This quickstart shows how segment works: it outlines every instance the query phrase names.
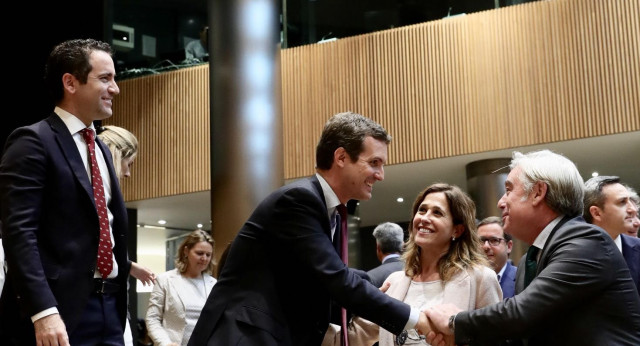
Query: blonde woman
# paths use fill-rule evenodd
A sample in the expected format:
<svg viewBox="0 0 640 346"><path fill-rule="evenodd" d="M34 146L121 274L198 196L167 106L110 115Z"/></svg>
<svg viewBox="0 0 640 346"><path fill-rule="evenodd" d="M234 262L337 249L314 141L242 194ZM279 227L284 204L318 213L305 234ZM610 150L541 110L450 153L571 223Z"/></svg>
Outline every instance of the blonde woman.
<svg viewBox="0 0 640 346"><path fill-rule="evenodd" d="M494 271L488 267L488 263L480 245L475 224L475 205L469 196L456 186L438 182L428 187L419 194L413 205L412 212L413 218L409 228L410 234L405 246L403 257L405 261L404 270L393 273L387 278L383 287L388 287L386 294L421 310L437 304L452 303L462 309L471 310L502 301L502 292ZM410 345L427 345L423 337L414 330L405 331L396 336L366 320L356 317L349 328L349 335L352 345L371 345L379 339L379 346Z"/></svg>
<svg viewBox="0 0 640 346"><path fill-rule="evenodd" d="M176 268L159 275L152 291L145 320L150 337L156 346L168 346L187 345L189 339L209 294L217 280L211 276L214 266L213 259L214 239L204 230L195 230L188 235L178 248L175 261Z"/></svg>
<svg viewBox="0 0 640 346"><path fill-rule="evenodd" d="M111 153L113 161L114 169L119 180L130 177L130 168L138 153L138 140L131 132L123 128L115 126L107 125L97 129L97 137L107 145ZM152 285L155 278L155 274L150 269L130 260L130 275L141 281L145 285ZM130 316L127 310L127 318L125 326L124 338L126 346L133 346L133 340L129 320Z"/></svg>

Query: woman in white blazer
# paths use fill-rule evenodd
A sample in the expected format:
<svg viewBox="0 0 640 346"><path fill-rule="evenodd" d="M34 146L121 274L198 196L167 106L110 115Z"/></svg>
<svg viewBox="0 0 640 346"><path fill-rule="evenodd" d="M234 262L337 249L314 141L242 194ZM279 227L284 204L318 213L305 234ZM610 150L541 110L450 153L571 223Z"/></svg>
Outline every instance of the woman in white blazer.
<svg viewBox="0 0 640 346"><path fill-rule="evenodd" d="M383 286L387 294L412 306L421 310L437 304L452 303L465 310L471 310L502 301L502 292L494 271L488 267L488 263L481 247L475 225L475 205L469 196L456 186L438 183L428 187L419 194L412 208L413 219L409 227L409 238L405 244L404 258L405 262L405 269L391 274ZM349 327L350 345L371 345L379 340L379 346L412 345L426 345L424 339L414 330L405 331L397 336L364 319L355 317Z"/></svg>
<svg viewBox="0 0 640 346"><path fill-rule="evenodd" d="M211 276L214 264L212 260L213 256L214 240L208 233L202 230L195 230L187 236L178 249L175 260L176 268L161 274L157 278L149 300L149 304L145 320L150 338L156 346L171 346L186 345L208 296L217 280Z"/></svg>

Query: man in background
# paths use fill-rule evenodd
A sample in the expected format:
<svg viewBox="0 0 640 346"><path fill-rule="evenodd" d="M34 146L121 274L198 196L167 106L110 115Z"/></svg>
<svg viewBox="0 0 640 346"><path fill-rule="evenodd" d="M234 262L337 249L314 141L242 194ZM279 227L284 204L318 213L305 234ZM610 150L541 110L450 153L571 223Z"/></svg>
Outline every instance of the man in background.
<svg viewBox="0 0 640 346"><path fill-rule="evenodd" d="M400 257L402 253L404 240L404 231L400 225L389 222L377 225L373 232L373 236L376 240L376 255L381 264L367 272L372 283L377 287L381 287L388 276L393 272L403 270L404 266L404 262Z"/></svg>
<svg viewBox="0 0 640 346"><path fill-rule="evenodd" d="M503 298L509 298L514 296L515 292L515 285L517 268L508 261L513 245L512 236L504 232L502 225L502 218L495 216L491 216L482 220L478 225L477 231L484 251L488 258L492 267L497 274L498 280L503 292Z"/></svg>
<svg viewBox="0 0 640 346"><path fill-rule="evenodd" d="M602 228L609 234L622 254L627 264L639 295L640 295L640 239L635 237L629 237L625 233L629 225L633 225L638 213L637 205L633 202L631 191L621 183L618 176L598 176L590 179L585 183L584 212L584 217L586 221Z"/></svg>

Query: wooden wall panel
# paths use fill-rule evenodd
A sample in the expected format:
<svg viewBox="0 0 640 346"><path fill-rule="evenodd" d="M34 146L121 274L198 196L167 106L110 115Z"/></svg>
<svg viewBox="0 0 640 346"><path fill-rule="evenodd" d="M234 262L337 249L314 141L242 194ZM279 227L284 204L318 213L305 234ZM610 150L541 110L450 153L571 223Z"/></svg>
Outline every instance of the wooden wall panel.
<svg viewBox="0 0 640 346"><path fill-rule="evenodd" d="M210 190L210 166L209 69L207 64L194 67L118 82L121 93L114 101L114 115L103 123L124 127L136 135L139 140L139 154L132 168L132 177L122 181L122 187L126 201L140 200Z"/></svg>
<svg viewBox="0 0 640 346"><path fill-rule="evenodd" d="M396 164L493 150L640 130L639 76L640 0L558 0L531 3L342 39L333 42L286 49L282 53L282 72L285 178L290 179L313 174L315 145L323 124L334 113L349 110L359 112L380 122L395 137L389 149L389 164Z"/></svg>
<svg viewBox="0 0 640 346"><path fill-rule="evenodd" d="M326 120L333 114L349 110L361 113L381 123L394 138L389 150L389 165L509 148L640 130L640 0L558 0L535 2L337 40L333 42L286 49L281 52L283 139L285 180L314 174L316 142ZM209 71L207 64L192 68L119 82L121 92L114 104L114 117L105 122L126 127L139 137L141 150L131 178L123 182L126 201L210 190Z"/></svg>

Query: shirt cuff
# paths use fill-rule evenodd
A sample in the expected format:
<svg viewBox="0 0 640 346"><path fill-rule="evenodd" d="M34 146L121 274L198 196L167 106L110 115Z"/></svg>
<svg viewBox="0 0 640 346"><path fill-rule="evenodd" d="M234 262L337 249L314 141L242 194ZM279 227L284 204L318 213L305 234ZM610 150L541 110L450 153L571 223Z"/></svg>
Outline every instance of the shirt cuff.
<svg viewBox="0 0 640 346"><path fill-rule="evenodd" d="M34 315L31 317L32 323L34 323L38 320L42 318L53 314L57 314L59 313L56 307L51 307Z"/></svg>
<svg viewBox="0 0 640 346"><path fill-rule="evenodd" d="M404 329L406 330L410 329L414 329L419 320L419 315L421 312L420 310L415 308L411 308L409 319Z"/></svg>

